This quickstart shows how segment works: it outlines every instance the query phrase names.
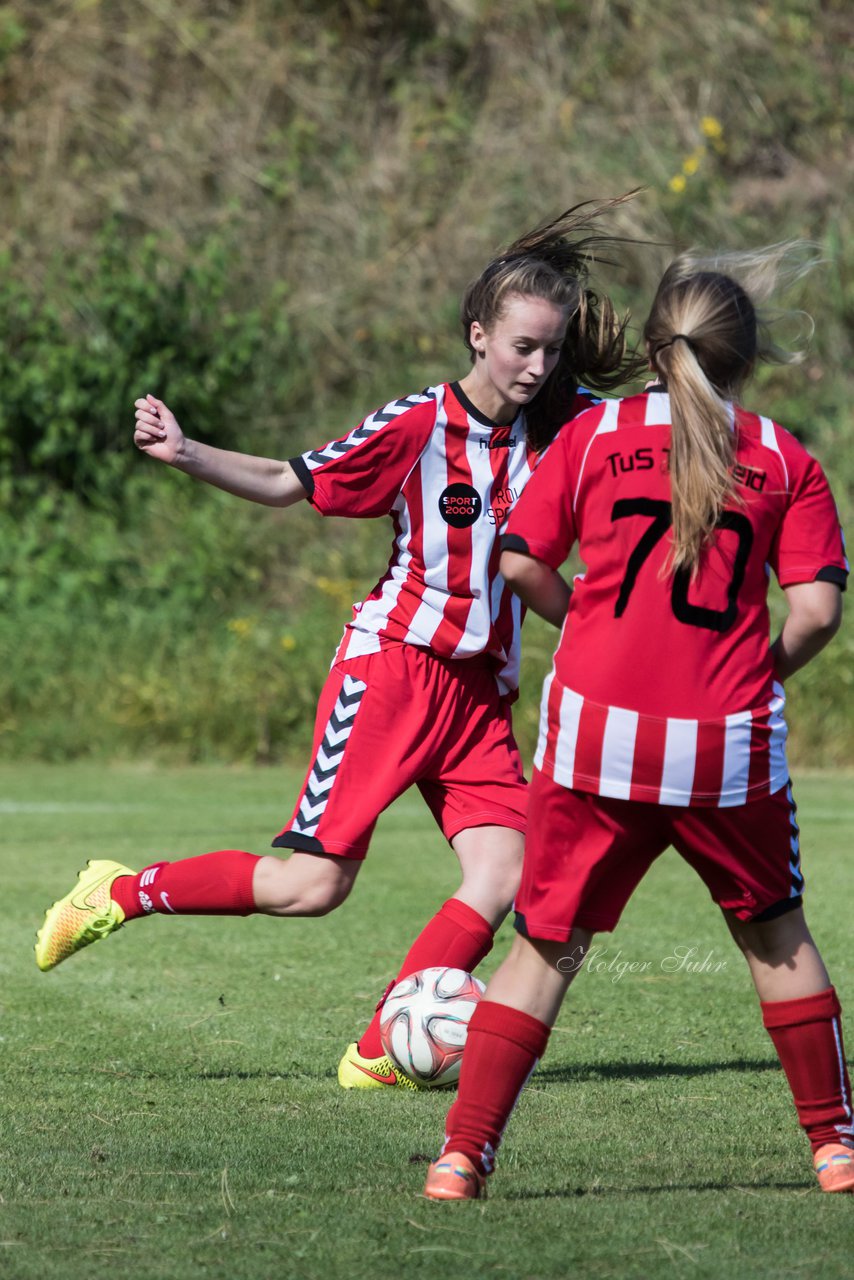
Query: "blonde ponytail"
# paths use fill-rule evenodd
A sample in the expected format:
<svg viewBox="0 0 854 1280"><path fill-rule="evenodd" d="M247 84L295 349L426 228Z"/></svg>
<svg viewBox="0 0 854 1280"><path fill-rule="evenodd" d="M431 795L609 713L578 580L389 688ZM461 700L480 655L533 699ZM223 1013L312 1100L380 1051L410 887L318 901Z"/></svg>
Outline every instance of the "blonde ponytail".
<svg viewBox="0 0 854 1280"><path fill-rule="evenodd" d="M732 468L735 456L735 441L731 406L719 396L703 372L690 340L681 335L673 341L670 355L664 362L668 365L667 383L670 396L672 430L670 459L672 519L671 568L696 571L703 547L711 542L720 515L733 494Z"/></svg>
<svg viewBox="0 0 854 1280"><path fill-rule="evenodd" d="M737 441L731 401L737 397L759 360L793 364L802 357L775 343L770 328L785 312L773 318L758 313L755 303L765 302L781 282L798 279L815 263L806 244L795 242L745 254L720 254L710 258L686 253L672 264L663 277L643 332L651 361L666 383L670 397L672 430L670 460L672 517L671 569L696 572L704 548L711 542L725 507L737 498L732 472ZM732 277L737 273L744 279L744 285Z"/></svg>

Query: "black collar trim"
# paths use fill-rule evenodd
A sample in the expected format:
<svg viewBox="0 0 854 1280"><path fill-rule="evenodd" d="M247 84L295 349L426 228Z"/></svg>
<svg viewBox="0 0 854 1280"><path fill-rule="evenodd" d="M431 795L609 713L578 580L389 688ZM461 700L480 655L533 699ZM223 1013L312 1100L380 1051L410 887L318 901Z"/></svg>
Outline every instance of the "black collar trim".
<svg viewBox="0 0 854 1280"><path fill-rule="evenodd" d="M519 419L521 409L516 415L510 424L499 424L482 413L473 403L461 389L459 382L453 382L449 385L454 395L468 414L481 424L492 429L511 426Z"/></svg>

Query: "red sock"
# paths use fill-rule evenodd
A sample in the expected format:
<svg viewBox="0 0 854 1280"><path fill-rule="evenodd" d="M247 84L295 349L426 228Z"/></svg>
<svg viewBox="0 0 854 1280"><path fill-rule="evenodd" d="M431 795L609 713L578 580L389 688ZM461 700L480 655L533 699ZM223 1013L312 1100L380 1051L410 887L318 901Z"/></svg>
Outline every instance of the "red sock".
<svg viewBox="0 0 854 1280"><path fill-rule="evenodd" d="M834 987L814 995L794 1000L761 1003L763 1020L776 1049L791 1089L800 1124L806 1132L814 1152L825 1143L854 1142L854 1115L852 1111L850 1084L845 1060L840 1021L841 1009Z"/></svg>
<svg viewBox="0 0 854 1280"><path fill-rule="evenodd" d="M111 897L130 919L152 913L218 915L249 915L255 910L252 882L258 856L238 850L225 850L177 861L156 863L131 876L123 876L112 882Z"/></svg>
<svg viewBox="0 0 854 1280"><path fill-rule="evenodd" d="M358 1042L358 1052L368 1058L380 1057L384 1052L380 1037L380 1015L383 1002L394 983L424 968L435 966L453 967L472 972L492 948L494 932L489 923L476 911L458 899L452 898L445 903L417 937L406 956L397 976L383 994L373 1018Z"/></svg>
<svg viewBox="0 0 854 1280"><path fill-rule="evenodd" d="M458 1097L448 1113L443 1151L463 1152L484 1173L492 1173L496 1152L509 1118L524 1085L545 1050L550 1034L549 1026L528 1014L501 1004L483 1000L476 1007L470 1023L463 1057Z"/></svg>

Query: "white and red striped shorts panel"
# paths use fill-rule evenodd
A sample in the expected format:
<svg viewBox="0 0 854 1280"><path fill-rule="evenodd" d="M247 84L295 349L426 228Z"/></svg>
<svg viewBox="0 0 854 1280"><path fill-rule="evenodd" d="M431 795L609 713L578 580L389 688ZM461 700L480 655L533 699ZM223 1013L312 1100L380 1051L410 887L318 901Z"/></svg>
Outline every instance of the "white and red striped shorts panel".
<svg viewBox="0 0 854 1280"><path fill-rule="evenodd" d="M773 697L766 706L705 720L647 716L626 708L598 704L562 684L553 672L545 681L541 706L539 741L533 764L564 786L615 798L664 805L736 807L761 796L773 794L787 783L785 697L782 686L775 684Z"/></svg>

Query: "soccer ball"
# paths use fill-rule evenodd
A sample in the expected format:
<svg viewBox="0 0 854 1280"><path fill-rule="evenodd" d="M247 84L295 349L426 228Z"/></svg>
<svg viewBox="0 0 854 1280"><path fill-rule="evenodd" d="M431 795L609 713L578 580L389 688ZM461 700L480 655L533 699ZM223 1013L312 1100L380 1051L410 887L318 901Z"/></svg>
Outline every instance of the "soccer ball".
<svg viewBox="0 0 854 1280"><path fill-rule="evenodd" d="M384 1049L394 1065L411 1080L424 1087L440 1087L454 1084L458 1081L469 1022L475 1007L485 991L484 983L461 969L434 967L421 970L399 981L391 990L382 1007L380 1033Z"/></svg>

